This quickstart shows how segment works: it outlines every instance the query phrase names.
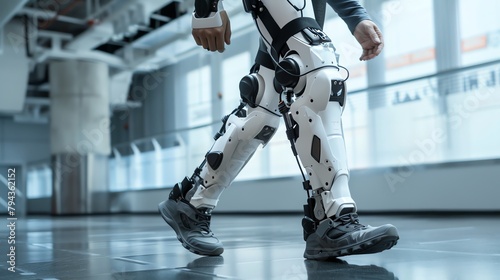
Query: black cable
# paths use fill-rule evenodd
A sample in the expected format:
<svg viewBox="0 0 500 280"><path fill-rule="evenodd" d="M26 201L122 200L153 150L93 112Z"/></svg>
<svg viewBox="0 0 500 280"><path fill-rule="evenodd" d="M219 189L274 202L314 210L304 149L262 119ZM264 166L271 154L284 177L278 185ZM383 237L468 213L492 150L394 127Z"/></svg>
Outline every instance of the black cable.
<svg viewBox="0 0 500 280"><path fill-rule="evenodd" d="M302 166L298 157L298 153L295 144L295 135L293 126L291 122L291 117L289 111L289 109L285 104L280 97L280 111L282 114L284 120L286 131L288 141L289 139L291 149L294 156L304 182L304 184L308 182L304 172ZM309 191L307 191L307 195L309 199L310 196ZM294 136L291 135L293 134Z"/></svg>
<svg viewBox="0 0 500 280"><path fill-rule="evenodd" d="M32 52L31 51L29 36L30 32L28 24L29 24L29 18L26 14L23 18L24 19L24 23L25 47L26 54L28 58L32 58L33 56Z"/></svg>
<svg viewBox="0 0 500 280"><path fill-rule="evenodd" d="M230 114L227 115L222 118L222 123L223 123L218 133L214 136L214 140L216 140L226 132L226 131L225 127L230 116L234 114L235 115L239 113L246 105L246 103L242 102L240 102L239 106L233 110Z"/></svg>
<svg viewBox="0 0 500 280"><path fill-rule="evenodd" d="M274 112L273 112L270 110L260 105L257 105L257 107L261 108L276 116L280 117L282 116L278 114Z"/></svg>
<svg viewBox="0 0 500 280"><path fill-rule="evenodd" d="M303 11L305 9L306 5L306 0L303 1L303 7L301 8L299 8L292 3L291 4L290 0L287 0L288 3L297 11Z"/></svg>
<svg viewBox="0 0 500 280"><path fill-rule="evenodd" d="M246 105L246 103L240 101L240 105L236 108L229 114L223 117L222 120L222 125L221 127L214 137L214 140L217 141L220 137L226 133L226 129L225 128L228 120L230 116L234 114L238 114ZM193 174L190 179L192 181L197 177L202 180L200 173L201 175L202 168L203 168L207 161L207 156L213 148L215 146L215 142L214 142L211 147L206 154L203 160L199 166L194 170Z"/></svg>
<svg viewBox="0 0 500 280"><path fill-rule="evenodd" d="M344 82L348 80L350 76L350 74L349 70L345 67L341 65L338 65L338 66L346 71L347 75L345 79L342 81Z"/></svg>
<svg viewBox="0 0 500 280"><path fill-rule="evenodd" d="M331 65L327 65L316 68L302 74L297 74L291 73L285 69L280 65L279 64L271 54L269 54L269 55L275 64L282 70L289 75L295 77L301 77L321 69L325 68L330 67L334 68L338 70L339 68L339 66ZM256 22L257 29L260 34L262 39L277 53L279 53L274 48L264 36L255 18L255 24Z"/></svg>
<svg viewBox="0 0 500 280"><path fill-rule="evenodd" d="M280 117L282 116L278 114L260 105L258 105L253 103L250 105L256 106L254 107L258 107L276 116Z"/></svg>
<svg viewBox="0 0 500 280"><path fill-rule="evenodd" d="M306 5L306 0L303 1L303 7L301 8L299 8L292 3L291 4L290 0L287 0L287 1L296 11L301 13L301 17L303 17L303 10L305 9Z"/></svg>
<svg viewBox="0 0 500 280"><path fill-rule="evenodd" d="M301 77L323 68L330 67L334 68L338 70L341 68L347 71L347 76L343 81L343 82L347 81L350 75L349 70L345 67L339 64L336 65L338 66L332 65L327 65L316 68L302 74L297 74L291 73L285 69L280 65L279 64L271 54L269 54L269 55L274 63L276 65L287 74L294 77ZM254 20L258 31L262 39L277 53L279 53L277 51L270 42L266 39L261 30L257 22L257 18L255 16ZM302 8L300 9L290 2L290 0L287 0L288 3L298 11L302 11L306 6L306 1L304 0L304 4Z"/></svg>

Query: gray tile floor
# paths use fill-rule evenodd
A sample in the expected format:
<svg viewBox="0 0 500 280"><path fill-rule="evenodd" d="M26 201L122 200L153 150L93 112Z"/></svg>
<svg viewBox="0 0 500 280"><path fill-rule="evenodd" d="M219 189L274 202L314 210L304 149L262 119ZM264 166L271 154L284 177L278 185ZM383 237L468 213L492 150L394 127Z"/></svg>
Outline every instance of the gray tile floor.
<svg viewBox="0 0 500 280"><path fill-rule="evenodd" d="M0 232L0 279L316 279L500 279L500 216L485 215L465 216L418 216L414 215L398 216L361 216L362 223L374 225L390 222L399 228L401 240L393 249L378 254L343 257L335 261L324 262L306 261L302 256L304 245L301 234L300 215L266 215L253 216L213 215L213 230L224 243L225 251L221 257L200 257L185 250L176 239L173 233L158 215L114 215L104 216L50 217L46 216L21 218L17 221L16 234L16 273L8 272L7 256L8 252L6 218Z"/></svg>

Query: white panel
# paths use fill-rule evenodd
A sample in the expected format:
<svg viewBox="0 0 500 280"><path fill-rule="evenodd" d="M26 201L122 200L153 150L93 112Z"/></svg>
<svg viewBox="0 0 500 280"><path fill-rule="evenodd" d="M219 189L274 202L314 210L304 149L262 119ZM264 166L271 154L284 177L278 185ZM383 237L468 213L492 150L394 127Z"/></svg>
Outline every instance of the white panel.
<svg viewBox="0 0 500 280"><path fill-rule="evenodd" d="M22 112L26 95L29 70L29 62L25 54L25 50L23 38L24 34L23 25L19 22L6 24L3 34L3 51L0 55L0 83L1 87L0 92L0 113L9 113Z"/></svg>
<svg viewBox="0 0 500 280"><path fill-rule="evenodd" d="M129 71L124 71L117 74L110 78L110 105L116 105L125 104L127 100L127 97L133 74L133 72Z"/></svg>

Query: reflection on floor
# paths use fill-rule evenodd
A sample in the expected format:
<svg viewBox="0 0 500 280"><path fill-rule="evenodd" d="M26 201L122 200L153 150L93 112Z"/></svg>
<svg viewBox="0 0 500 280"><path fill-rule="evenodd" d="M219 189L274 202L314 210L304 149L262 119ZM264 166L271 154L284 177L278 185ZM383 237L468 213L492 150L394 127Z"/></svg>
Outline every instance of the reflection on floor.
<svg viewBox="0 0 500 280"><path fill-rule="evenodd" d="M305 261L302 256L304 247L300 225L301 215L247 216L214 215L212 228L225 245L225 253L219 257L202 257L191 253L184 249L159 215L116 215L112 216L60 217L27 217L18 219L16 230L16 273L9 272L7 262L8 246L7 241L8 229L4 224L1 229L0 251L1 255L0 279L287 279L491 279L500 279L500 216L485 215L469 216L361 216L362 223L374 225L390 222L398 227L401 237L399 243L392 249L379 254L351 256L327 262Z"/></svg>

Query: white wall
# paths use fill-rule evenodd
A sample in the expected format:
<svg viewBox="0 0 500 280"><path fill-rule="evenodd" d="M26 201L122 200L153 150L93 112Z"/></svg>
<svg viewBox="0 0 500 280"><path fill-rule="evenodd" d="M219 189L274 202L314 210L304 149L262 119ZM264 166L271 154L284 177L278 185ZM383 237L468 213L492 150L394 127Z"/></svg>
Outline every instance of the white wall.
<svg viewBox="0 0 500 280"><path fill-rule="evenodd" d="M352 172L350 181L352 197L356 200L359 212L391 212L395 213L406 212L451 211L500 211L500 159L474 162L413 166L400 168L385 168L370 170L360 170ZM215 213L244 212L264 213L273 212L301 212L306 199L306 195L302 188L300 177L286 177L281 178L244 181L236 182L224 192ZM111 194L111 211L116 213L120 212L133 213L157 213L157 203L167 198L170 188L152 190L130 191ZM29 211L39 213L48 213L48 206L43 199L30 201Z"/></svg>
<svg viewBox="0 0 500 280"><path fill-rule="evenodd" d="M7 24L3 30L3 37L0 41L1 44L3 42L0 54L0 83L1 87L0 92L0 112L9 112L9 113L22 111L26 94L28 81L28 69L29 63L25 53L24 31L22 21L12 21L11 23ZM0 36L2 36L2 32L0 32Z"/></svg>

